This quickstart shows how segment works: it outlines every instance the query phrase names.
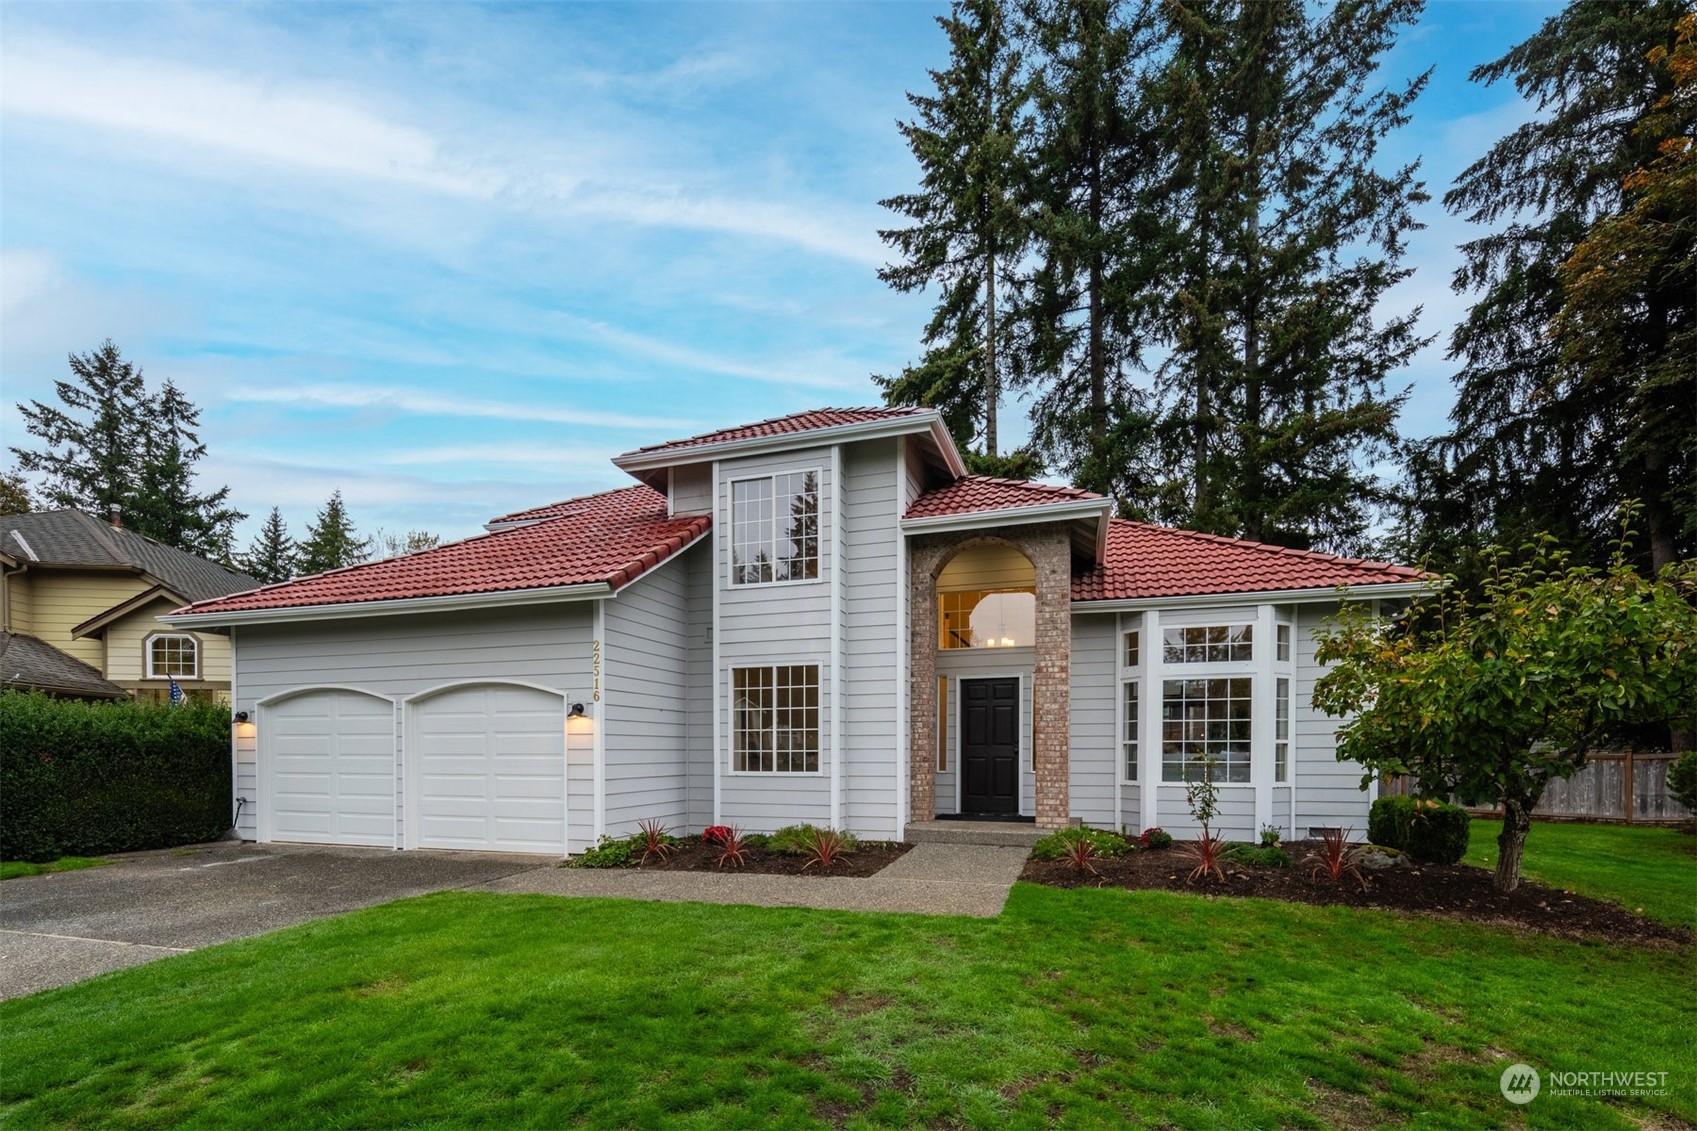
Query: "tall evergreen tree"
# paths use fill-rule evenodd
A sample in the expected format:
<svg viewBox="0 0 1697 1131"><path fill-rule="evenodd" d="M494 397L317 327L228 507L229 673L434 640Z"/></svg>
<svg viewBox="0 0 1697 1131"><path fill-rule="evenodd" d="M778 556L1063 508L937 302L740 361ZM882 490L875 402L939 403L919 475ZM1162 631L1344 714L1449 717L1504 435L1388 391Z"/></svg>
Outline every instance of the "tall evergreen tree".
<svg viewBox="0 0 1697 1131"><path fill-rule="evenodd" d="M1045 462L1084 488L1115 494L1126 504L1145 493L1149 416L1133 375L1141 368L1154 293L1152 281L1160 253L1154 214L1146 205L1154 152L1138 96L1137 80L1144 55L1155 49L1150 4L1131 12L1117 0L1036 0L1032 6L1033 40L1042 56L1035 82L1037 121L1031 160L1035 267L1024 312L1028 344L1025 368L1042 387L1033 409L1034 437Z"/></svg>
<svg viewBox="0 0 1697 1131"><path fill-rule="evenodd" d="M1012 325L1003 312L1018 284L1013 273L1025 247L1024 211L1019 200L1021 138L1028 98L1015 22L1006 0L955 0L949 15L937 18L950 41L950 67L931 72L936 94L908 94L917 118L899 126L921 169L921 190L883 200L883 206L914 222L910 227L885 230L879 234L902 258L878 272L881 279L903 293L938 285L938 301L924 335L923 360L892 378L880 378L888 403L939 407L956 438L979 441L986 456L998 456L1000 402L1009 384L1007 346Z"/></svg>
<svg viewBox="0 0 1697 1131"><path fill-rule="evenodd" d="M70 354L68 359L73 379L54 382L59 406L33 401L17 405L27 432L44 442L43 452L17 447L10 448L22 470L45 475L44 500L54 506L80 508L104 518L114 503L128 510L134 501L139 475L145 464L145 423L148 417L146 388L141 370L123 358L117 346L108 338L99 348L84 355Z"/></svg>
<svg viewBox="0 0 1697 1131"><path fill-rule="evenodd" d="M221 561L229 561L235 524L247 516L226 505L230 490L227 486L205 494L195 492L195 465L208 451L198 436L199 411L169 379L147 406L147 426L143 436L144 458L133 501L125 508L126 522L133 529L163 543L194 554Z"/></svg>
<svg viewBox="0 0 1697 1131"><path fill-rule="evenodd" d="M30 513L34 508L34 501L27 480L21 471L15 468L0 473L0 516L6 516Z"/></svg>
<svg viewBox="0 0 1697 1131"><path fill-rule="evenodd" d="M298 573L315 574L363 562L371 555L371 539L357 539L354 524L347 513L340 490L335 490L307 529L307 538L299 545Z"/></svg>
<svg viewBox="0 0 1697 1131"><path fill-rule="evenodd" d="M1425 463L1444 498L1465 503L1463 515L1413 508L1421 531L1415 549L1460 552L1445 524L1460 520L1475 532L1471 541L1516 543L1535 530L1549 530L1596 561L1605 557L1616 514L1625 499L1641 499L1652 564L1658 567L1691 549L1690 512L1681 520L1680 490L1691 482L1694 421L1689 381L1668 380L1691 371L1688 336L1691 278L1677 269L1642 269L1670 250L1639 244L1583 261L1593 284L1610 283L1613 293L1589 292L1617 309L1605 320L1591 301L1562 318L1574 274L1563 271L1598 225L1648 207L1642 219L1662 226L1653 239L1689 237L1691 195L1674 196L1665 212L1631 183L1636 171L1653 169L1667 144L1688 145L1694 131L1692 98L1676 95L1672 68L1680 18L1690 10L1682 0L1576 0L1502 57L1473 71L1473 80L1490 85L1508 78L1541 113L1503 138L1462 173L1443 201L1451 211L1492 230L1465 245L1453 288L1479 296L1450 339L1450 356L1461 363L1451 433L1435 441Z"/></svg>
<svg viewBox="0 0 1697 1131"><path fill-rule="evenodd" d="M1170 353L1160 372L1162 463L1176 471L1156 494L1161 519L1295 546L1356 547L1366 538L1374 510L1387 496L1369 466L1394 451L1399 396L1386 396L1387 379L1424 343L1414 332L1419 311L1376 320L1379 298L1410 272L1399 264L1417 204L1427 199L1413 165L1383 171L1380 142L1404 121L1427 76L1395 89L1369 90L1381 59L1420 10L1420 0L1369 0L1314 9L1297 0L1168 0L1159 7L1170 34L1171 52L1152 81L1165 167L1156 206L1174 227L1161 249L1169 276L1165 327Z"/></svg>
<svg viewBox="0 0 1697 1131"><path fill-rule="evenodd" d="M297 545L289 534L279 508L274 506L258 534L253 540L241 561L241 569L267 583L276 583L289 580L295 574L299 553Z"/></svg>

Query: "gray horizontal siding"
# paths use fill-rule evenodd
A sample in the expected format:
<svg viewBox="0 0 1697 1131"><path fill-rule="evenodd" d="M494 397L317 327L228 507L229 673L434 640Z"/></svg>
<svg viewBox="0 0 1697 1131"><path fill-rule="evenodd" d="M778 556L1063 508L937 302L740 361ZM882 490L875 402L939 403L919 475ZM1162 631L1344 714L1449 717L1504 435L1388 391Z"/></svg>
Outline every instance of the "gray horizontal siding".
<svg viewBox="0 0 1697 1131"><path fill-rule="evenodd" d="M1218 790L1218 814L1212 824L1213 833L1234 840L1254 840L1257 835L1255 816L1255 789L1251 786L1221 784ZM1200 834L1200 826L1190 814L1183 784L1163 783L1157 786L1157 825L1180 839L1192 839Z"/></svg>
<svg viewBox="0 0 1697 1131"><path fill-rule="evenodd" d="M688 562L709 555L700 545L645 575L605 604L603 673L605 832L613 837L634 833L643 820L657 820L677 829L689 820Z"/></svg>
<svg viewBox="0 0 1697 1131"><path fill-rule="evenodd" d="M898 444L892 439L849 444L842 449L842 565L843 719L843 823L858 835L883 838L896 837L899 724L898 669L898 620L905 595L898 586L903 548L897 526Z"/></svg>
<svg viewBox="0 0 1697 1131"><path fill-rule="evenodd" d="M1072 616L1069 713L1069 790L1071 815L1089 825L1111 828L1117 826L1114 804L1118 749L1117 717L1119 694L1116 640L1118 619L1112 615Z"/></svg>
<svg viewBox="0 0 1697 1131"><path fill-rule="evenodd" d="M1297 610L1295 650L1296 667L1295 758L1297 801L1297 835L1305 835L1309 826L1331 826L1355 829L1358 836L1364 834L1371 795L1360 788L1362 769L1358 764L1336 760L1336 730L1342 721L1317 710L1312 705L1313 686L1324 670L1315 657L1316 642L1314 634L1323 617L1335 611L1334 605L1304 605Z"/></svg>

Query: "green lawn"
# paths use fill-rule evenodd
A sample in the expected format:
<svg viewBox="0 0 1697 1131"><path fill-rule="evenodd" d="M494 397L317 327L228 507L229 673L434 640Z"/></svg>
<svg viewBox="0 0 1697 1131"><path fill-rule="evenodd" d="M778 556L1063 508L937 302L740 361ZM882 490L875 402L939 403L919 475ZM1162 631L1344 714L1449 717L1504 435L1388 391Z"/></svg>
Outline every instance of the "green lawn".
<svg viewBox="0 0 1697 1131"><path fill-rule="evenodd" d="M1627 1128L1697 1120L1692 951L1617 948L1345 909L1114 890L1062 891L1020 884L1001 918L993 921L457 893L415 899L166 960L0 1006L0 1119L10 1127L227 1128L520 1126L698 1128L849 1126L1312 1128L1338 1126ZM1669 1096L1620 1102L1546 1095L1515 1110L1497 1092L1500 1071L1515 1058L1546 1069L1668 1071Z"/></svg>
<svg viewBox="0 0 1697 1131"><path fill-rule="evenodd" d="M1522 874L1543 883L1622 904L1668 923L1697 929L1697 839L1677 828L1664 827L1584 824L1534 821L1524 849ZM1501 822L1495 819L1474 819L1466 863L1494 868Z"/></svg>
<svg viewBox="0 0 1697 1131"><path fill-rule="evenodd" d="M0 862L0 881L21 877L56 872L73 871L111 863L109 859L72 856L65 856L53 861L44 863L32 863L21 861L10 861Z"/></svg>

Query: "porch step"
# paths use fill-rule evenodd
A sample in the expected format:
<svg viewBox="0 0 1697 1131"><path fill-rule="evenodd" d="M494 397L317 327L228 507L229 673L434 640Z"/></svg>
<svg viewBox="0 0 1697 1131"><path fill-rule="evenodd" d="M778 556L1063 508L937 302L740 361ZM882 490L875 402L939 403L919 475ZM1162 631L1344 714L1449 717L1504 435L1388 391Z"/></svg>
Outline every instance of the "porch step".
<svg viewBox="0 0 1697 1131"><path fill-rule="evenodd" d="M905 828L905 840L914 844L943 844L1018 847L1030 848L1045 834L1032 823L1019 822L946 820L912 821Z"/></svg>

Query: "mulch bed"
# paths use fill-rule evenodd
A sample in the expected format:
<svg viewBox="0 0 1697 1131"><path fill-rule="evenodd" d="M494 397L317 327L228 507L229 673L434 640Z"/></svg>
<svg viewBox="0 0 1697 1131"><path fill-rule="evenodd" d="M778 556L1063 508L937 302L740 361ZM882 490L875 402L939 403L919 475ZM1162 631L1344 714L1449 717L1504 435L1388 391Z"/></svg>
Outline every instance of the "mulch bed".
<svg viewBox="0 0 1697 1131"><path fill-rule="evenodd" d="M1422 865L1363 872L1368 888L1348 876L1340 884L1323 875L1313 877L1304 859L1319 842L1295 842L1284 845L1294 860L1289 868L1269 868L1222 861L1225 882L1209 876L1190 883L1185 878L1195 863L1176 848L1134 852L1124 857L1094 861L1100 877L1076 871L1064 861L1028 861L1021 879L1060 888L1108 886L1132 890L1164 890L1206 895L1246 896L1322 905L1336 905L1454 917L1568 937L1642 945L1691 945L1697 938L1691 931L1646 918L1620 906L1524 880L1513 893L1499 894L1492 885L1492 872L1478 867Z"/></svg>
<svg viewBox="0 0 1697 1131"><path fill-rule="evenodd" d="M722 850L719 846L703 844L695 837L676 847L665 861L651 861L643 867L649 870L682 871L720 871L731 873L802 876L865 877L873 875L907 852L913 846L900 843L861 842L853 853L842 857L827 870L817 866L807 867L807 857L776 854L761 848L744 849L745 863L741 868L729 864L721 870L717 862Z"/></svg>

